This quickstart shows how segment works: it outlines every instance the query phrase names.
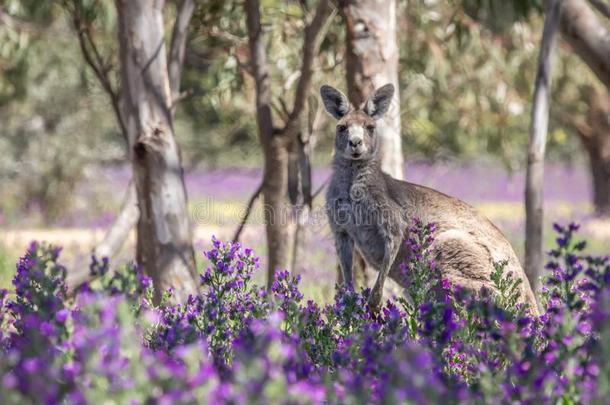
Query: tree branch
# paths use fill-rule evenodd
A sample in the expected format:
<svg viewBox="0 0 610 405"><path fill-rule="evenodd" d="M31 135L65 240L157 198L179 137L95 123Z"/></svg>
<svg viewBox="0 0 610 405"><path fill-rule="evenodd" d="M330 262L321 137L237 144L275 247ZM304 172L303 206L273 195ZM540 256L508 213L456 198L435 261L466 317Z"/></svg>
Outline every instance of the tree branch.
<svg viewBox="0 0 610 405"><path fill-rule="evenodd" d="M307 93L310 86L313 73L313 66L315 57L319 49L320 43L323 35L320 35L330 19L329 17L334 13L331 8L331 4L329 0L319 0L314 16L310 23L305 27L303 49L303 60L300 71L300 76L297 85L297 89L295 94L294 105L288 121L286 127L293 125L298 119L305 105Z"/></svg>
<svg viewBox="0 0 610 405"><path fill-rule="evenodd" d="M268 71L267 60L260 15L260 5L258 0L246 0L247 25L250 53L251 70L256 86L256 102L257 122L259 130L259 137L264 148L269 147L273 131L273 127L271 111L271 93L269 83L269 75Z"/></svg>
<svg viewBox="0 0 610 405"><path fill-rule="evenodd" d="M171 100L177 100L180 94L180 87L181 77L189 26L191 20L195 10L195 0L183 0L174 24L169 54L168 61L168 70L170 86Z"/></svg>
<svg viewBox="0 0 610 405"><path fill-rule="evenodd" d="M610 90L610 31L605 25L601 23L594 11L589 6L586 0L563 0L561 3L561 22L560 27L563 37L570 45L578 56L583 60L606 87Z"/></svg>
<svg viewBox="0 0 610 405"><path fill-rule="evenodd" d="M610 4L603 0L589 0L590 3L601 13L605 16L605 17L610 18Z"/></svg>
<svg viewBox="0 0 610 405"><path fill-rule="evenodd" d="M83 57L96 76L102 87L109 97L122 134L127 146L129 144L126 126L121 111L118 91L113 87L109 73L111 69L110 65L105 63L93 38L91 26L83 22L77 5L71 11L73 25L76 32Z"/></svg>
<svg viewBox="0 0 610 405"><path fill-rule="evenodd" d="M250 198L246 208L246 210L232 240L237 242L238 241L250 215L255 201L260 195L262 191L263 187L263 183L261 183Z"/></svg>
<svg viewBox="0 0 610 405"><path fill-rule="evenodd" d="M193 95L193 92L191 88L187 90L179 93L176 97L172 99L172 103L170 107L171 110L175 109L176 105L185 99L188 98Z"/></svg>

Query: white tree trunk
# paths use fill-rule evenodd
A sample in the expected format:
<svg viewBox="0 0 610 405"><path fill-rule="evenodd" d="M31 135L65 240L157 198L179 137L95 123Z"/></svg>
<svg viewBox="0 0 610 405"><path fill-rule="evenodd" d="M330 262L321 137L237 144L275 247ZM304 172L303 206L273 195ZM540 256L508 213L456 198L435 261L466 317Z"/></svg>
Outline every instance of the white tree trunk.
<svg viewBox="0 0 610 405"><path fill-rule="evenodd" d="M381 143L380 151L383 170L394 177L403 179L403 159L400 133L401 127L401 116L398 76L398 69L399 51L396 34L397 20L397 5L396 0L350 0L341 2L343 16L345 21L347 38L346 59L348 95L350 102L359 107L373 90L388 83L392 83L396 89L390 109L380 123L379 128Z"/></svg>
<svg viewBox="0 0 610 405"><path fill-rule="evenodd" d="M526 221L525 262L525 270L533 291L536 292L539 285L538 281L543 267L543 183L545 150L548 127L550 91L556 36L560 20L561 2L557 0L549 0L546 5L546 14L538 62L538 66L536 78L529 136L528 154L525 195Z"/></svg>
<svg viewBox="0 0 610 405"><path fill-rule="evenodd" d="M137 261L152 278L155 285L155 299L159 300L163 291L170 287L174 287L176 300L182 300L197 290L196 275L183 176L178 146L174 137L171 116L172 97L169 80L164 37L163 0L116 0L119 28L123 115L133 156L132 161L140 216L138 224Z"/></svg>

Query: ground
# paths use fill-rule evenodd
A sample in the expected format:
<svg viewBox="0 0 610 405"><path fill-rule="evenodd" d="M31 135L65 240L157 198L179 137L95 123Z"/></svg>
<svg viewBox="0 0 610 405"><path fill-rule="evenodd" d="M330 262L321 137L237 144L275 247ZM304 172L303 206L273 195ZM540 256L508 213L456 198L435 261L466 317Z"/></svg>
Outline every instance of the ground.
<svg viewBox="0 0 610 405"><path fill-rule="evenodd" d="M9 287L15 261L31 240L46 241L64 247L63 259L69 270L87 268L90 250L103 236L120 204L121 193L114 191L124 189L129 179L128 168L103 170L94 174L95 181L86 181L78 186L74 207L64 217L52 224L44 223L35 212L25 216L28 219L10 223L5 218L24 218L25 215L0 215L0 287ZM521 200L523 193L523 173L507 174L503 169L484 165L476 166L410 165L406 171L406 180L432 187L462 199L478 208L500 228L511 242L521 258L523 253L524 210ZM226 169L222 170L195 171L186 175L186 182L190 201L189 210L194 228L194 238L199 266L205 265L201 252L209 246L212 235L224 241L231 238L243 213L245 203L260 181L260 171L245 169ZM592 208L589 202L590 188L585 167L550 166L546 171L545 205L547 223L547 246L551 246L553 235L549 228L552 221L567 222L575 219L583 224L582 236L590 240L590 252L603 252L610 240L610 220L596 219L591 214ZM300 256L308 260L297 260L297 270L303 277L303 290L308 297L324 301L332 295L335 278L335 257L332 239L322 213L323 192L315 204ZM253 248L265 260L264 230L259 202L243 235L242 244ZM130 260L133 243L133 235L115 262L121 263ZM323 183L330 173L326 168L314 171L314 188ZM264 273L258 275L262 280Z"/></svg>

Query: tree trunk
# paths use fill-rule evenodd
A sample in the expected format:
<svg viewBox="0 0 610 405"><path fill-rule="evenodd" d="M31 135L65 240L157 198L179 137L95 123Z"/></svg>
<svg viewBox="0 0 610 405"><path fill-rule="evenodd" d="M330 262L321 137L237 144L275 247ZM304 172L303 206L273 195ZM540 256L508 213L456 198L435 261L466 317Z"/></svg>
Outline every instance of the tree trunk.
<svg viewBox="0 0 610 405"><path fill-rule="evenodd" d="M140 217L138 222L137 261L152 278L155 286L155 300L159 300L163 292L171 287L175 290L175 300L182 300L197 290L195 265L186 202L186 194L178 146L174 137L171 115L172 100L164 39L163 0L116 0L118 18L121 74L121 95L124 119L133 156L132 161Z"/></svg>
<svg viewBox="0 0 610 405"><path fill-rule="evenodd" d="M595 148L586 148L589 157L593 189L593 202L596 215L606 217L610 216L610 156L609 152L610 142L610 132L600 133L594 135L598 143L603 143L602 150Z"/></svg>
<svg viewBox="0 0 610 405"><path fill-rule="evenodd" d="M273 284L276 269L288 268L289 261L290 243L291 234L287 225L287 220L290 209L287 202L288 164L288 153L285 142L280 135L274 132L271 110L271 94L265 46L260 17L260 5L258 0L246 0L247 22L252 71L256 87L256 112L259 136L264 155L263 204L268 252L268 269L267 280L268 288Z"/></svg>
<svg viewBox="0 0 610 405"><path fill-rule="evenodd" d="M561 5L561 22L560 27L563 39L569 44L573 50L589 67L609 92L610 90L610 30L607 25L602 22L586 0L562 0ZM610 135L610 130L607 117L599 116L600 112L608 111L608 94L603 97L605 105L595 107L592 102L588 119L589 130L583 131L578 131L589 158L593 185L593 204L598 215L610 215L610 153L607 139ZM595 1L591 2L603 15L608 16L608 3Z"/></svg>
<svg viewBox="0 0 610 405"><path fill-rule="evenodd" d="M573 50L583 60L606 87L610 90L610 31L607 26L600 22L597 15L590 7L586 0L561 0L561 22L560 27L564 40L569 43Z"/></svg>
<svg viewBox="0 0 610 405"><path fill-rule="evenodd" d="M299 135L301 114L304 110L313 72L313 61L319 49L322 29L332 9L329 0L319 0L313 18L305 26L303 50L303 59L296 89L293 107L282 129L274 129L271 108L271 95L268 66L260 15L260 4L258 0L247 0L245 4L247 19L247 25L251 62L251 72L254 78L256 87L256 112L259 137L264 153L264 175L262 188L268 252L268 264L267 285L269 289L274 281L276 269L287 269L290 263L290 255L296 218L292 205L288 199L288 186L289 180L288 169L290 152Z"/></svg>
<svg viewBox="0 0 610 405"><path fill-rule="evenodd" d="M403 161L400 132L401 127L398 79L398 66L399 50L396 37L397 20L396 16L397 8L396 0L341 0L341 9L346 27L346 64L348 97L351 103L359 107L373 90L388 83L392 83L396 89L390 109L378 126L381 140L380 151L383 170L394 177L403 179Z"/></svg>
<svg viewBox="0 0 610 405"><path fill-rule="evenodd" d="M346 76L349 101L356 106L361 106L375 89L388 83L392 83L396 89L392 103L388 112L379 122L377 126L380 138L380 154L382 170L396 178L403 179L403 160L401 142L400 97L398 79L398 67L399 51L396 35L397 20L396 16L397 8L396 0L342 0L340 6L346 29ZM365 285L376 278L374 270L367 266L362 256L356 252L353 262L355 282ZM341 280L340 270L338 280Z"/></svg>
<svg viewBox="0 0 610 405"><path fill-rule="evenodd" d="M525 257L525 271L533 291L536 292L538 288L540 275L543 268L543 197L542 193L544 169L544 161L549 114L550 89L554 55L555 41L559 23L561 6L561 1L555 0L549 0L546 5L546 13L540 51L538 59L538 66L536 78L529 136L525 196L526 222Z"/></svg>
<svg viewBox="0 0 610 405"><path fill-rule="evenodd" d="M593 191L593 202L596 215L603 216L610 216L610 95L607 90L599 90L592 87L590 89L589 110L587 118L587 125L578 129L579 136L589 158Z"/></svg>

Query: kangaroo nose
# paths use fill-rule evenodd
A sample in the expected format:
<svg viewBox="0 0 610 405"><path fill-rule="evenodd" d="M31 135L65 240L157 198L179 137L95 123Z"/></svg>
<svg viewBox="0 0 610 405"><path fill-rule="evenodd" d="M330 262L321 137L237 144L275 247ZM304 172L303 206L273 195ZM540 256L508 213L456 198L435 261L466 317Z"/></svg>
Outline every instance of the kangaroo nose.
<svg viewBox="0 0 610 405"><path fill-rule="evenodd" d="M349 146L353 148L357 147L358 146L362 143L362 139L353 139L355 140L350 139L349 142Z"/></svg>

